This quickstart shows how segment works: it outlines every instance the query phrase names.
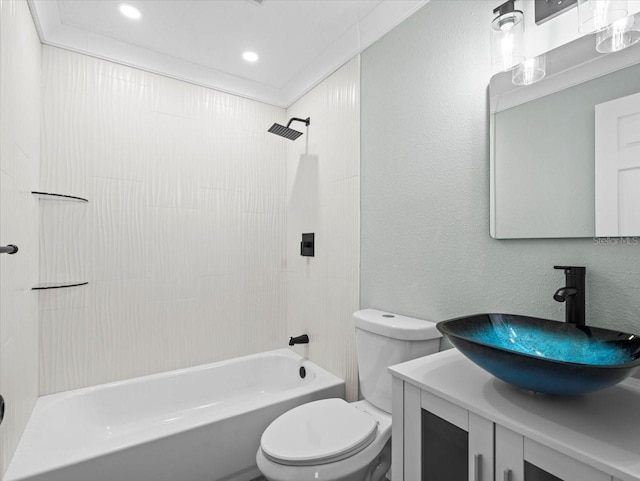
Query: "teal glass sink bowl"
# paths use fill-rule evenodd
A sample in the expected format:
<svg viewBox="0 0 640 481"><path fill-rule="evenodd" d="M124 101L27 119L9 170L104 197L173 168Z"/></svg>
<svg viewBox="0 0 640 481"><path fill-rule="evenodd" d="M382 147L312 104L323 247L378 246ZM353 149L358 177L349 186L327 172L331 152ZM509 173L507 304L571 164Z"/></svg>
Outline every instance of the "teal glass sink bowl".
<svg viewBox="0 0 640 481"><path fill-rule="evenodd" d="M479 314L439 322L436 328L469 359L495 376L517 387L536 392L557 395L576 395L600 390L616 384L632 374L640 365L640 337L628 333L524 316L507 314Z"/></svg>

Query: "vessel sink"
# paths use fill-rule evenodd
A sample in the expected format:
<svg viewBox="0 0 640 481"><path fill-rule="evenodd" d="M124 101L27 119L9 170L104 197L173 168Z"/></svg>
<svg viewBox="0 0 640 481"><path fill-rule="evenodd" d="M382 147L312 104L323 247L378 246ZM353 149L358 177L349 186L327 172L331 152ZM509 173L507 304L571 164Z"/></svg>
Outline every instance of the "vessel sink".
<svg viewBox="0 0 640 481"><path fill-rule="evenodd" d="M616 384L632 374L640 365L640 338L633 334L594 327L579 326L562 322L510 314L479 314L439 322L436 328L469 359L498 378L520 388L536 392L557 395L576 395L600 390Z"/></svg>

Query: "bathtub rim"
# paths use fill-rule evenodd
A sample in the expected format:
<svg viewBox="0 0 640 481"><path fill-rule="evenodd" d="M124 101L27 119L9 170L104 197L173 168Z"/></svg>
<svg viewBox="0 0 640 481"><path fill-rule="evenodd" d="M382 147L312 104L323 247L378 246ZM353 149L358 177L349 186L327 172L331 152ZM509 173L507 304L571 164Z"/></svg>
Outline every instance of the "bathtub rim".
<svg viewBox="0 0 640 481"><path fill-rule="evenodd" d="M272 350L259 352L228 359L220 360L205 364L201 364L149 374L88 386L73 389L39 396L37 400L44 399L53 399L69 397L80 394L84 394L88 392L96 392L123 385L133 384L144 380L151 381L157 379L167 378L190 372L204 371L211 368L234 364L247 360L258 358L268 355L286 357L310 363L314 365L332 377L342 381L339 377L335 375L289 348L284 347Z"/></svg>

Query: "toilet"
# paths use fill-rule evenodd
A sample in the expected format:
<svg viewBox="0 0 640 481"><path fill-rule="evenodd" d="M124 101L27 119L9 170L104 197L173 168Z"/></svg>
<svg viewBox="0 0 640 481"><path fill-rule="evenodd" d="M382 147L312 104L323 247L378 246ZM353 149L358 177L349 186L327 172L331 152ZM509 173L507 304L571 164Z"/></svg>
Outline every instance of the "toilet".
<svg viewBox="0 0 640 481"><path fill-rule="evenodd" d="M299 406L285 413L272 422L263 433L256 457L258 467L268 481L381 481L391 466L391 427L392 381L386 367L438 352L440 335L435 323L366 308L354 314L360 393L365 400L349 403L341 399L324 399Z"/></svg>

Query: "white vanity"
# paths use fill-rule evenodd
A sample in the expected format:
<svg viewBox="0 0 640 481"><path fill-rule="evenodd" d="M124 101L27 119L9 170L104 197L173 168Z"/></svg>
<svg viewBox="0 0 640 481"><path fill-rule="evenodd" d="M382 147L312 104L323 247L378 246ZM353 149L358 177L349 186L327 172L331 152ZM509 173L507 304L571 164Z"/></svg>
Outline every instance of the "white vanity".
<svg viewBox="0 0 640 481"><path fill-rule="evenodd" d="M563 397L539 395L518 389L497 379L453 349L388 368L393 377L393 428L392 481L640 481L640 379L631 378L611 388L583 396Z"/></svg>

